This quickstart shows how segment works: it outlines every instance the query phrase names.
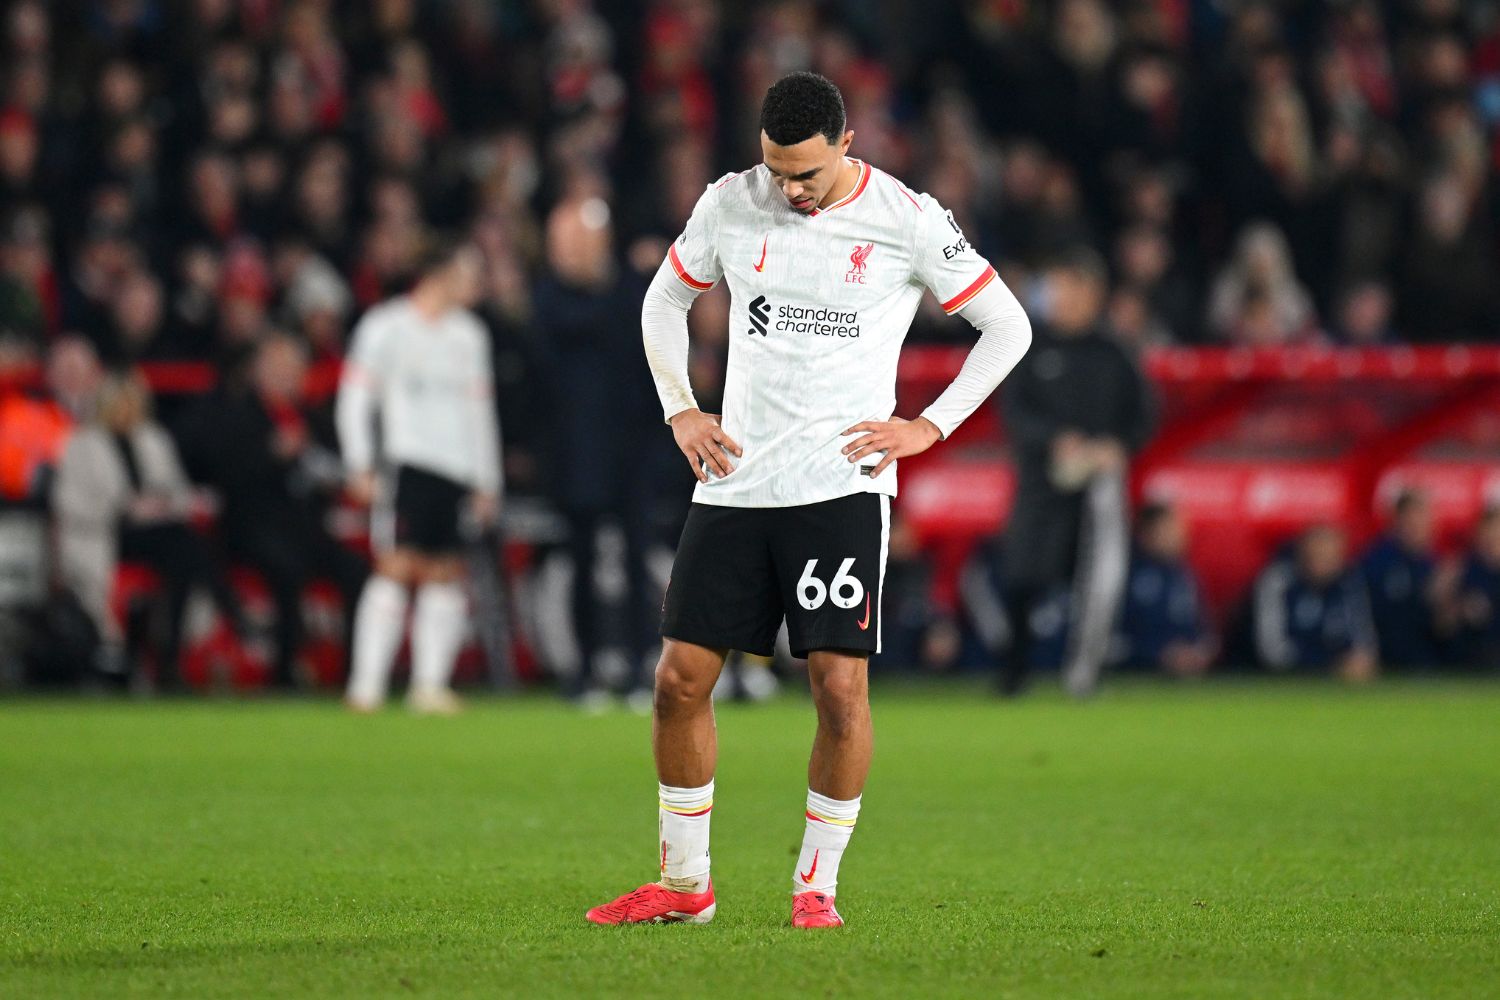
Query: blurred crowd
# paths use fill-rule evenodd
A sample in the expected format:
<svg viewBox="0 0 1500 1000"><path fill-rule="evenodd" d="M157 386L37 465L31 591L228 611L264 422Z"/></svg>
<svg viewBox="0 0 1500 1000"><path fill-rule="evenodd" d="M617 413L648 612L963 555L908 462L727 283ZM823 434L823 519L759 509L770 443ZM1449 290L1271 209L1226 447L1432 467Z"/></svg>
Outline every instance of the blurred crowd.
<svg viewBox="0 0 1500 1000"><path fill-rule="evenodd" d="M1189 557L1190 527L1171 504L1149 503L1137 514L1127 574L1106 662L1115 671L1192 679L1227 666L1367 683L1382 674L1500 668L1500 507L1487 511L1467 536L1451 541L1439 538L1430 497L1413 489L1396 497L1381 532L1356 550L1342 526L1319 522L1284 543L1262 570L1245 605L1222 617L1211 612ZM939 671L976 654L985 659L1002 657L1019 628L1028 626L1038 637L1030 652L1034 669L1062 667L1077 600L1073 588L1059 585L1046 594L1023 626L1009 614L1003 599L1004 552L989 548L977 552L965 572L959 622L946 621L927 603L895 601L909 612L894 630L901 658ZM923 562L919 549L893 549L898 589ZM970 625L979 650L964 650L964 625Z"/></svg>
<svg viewBox="0 0 1500 1000"><path fill-rule="evenodd" d="M631 579L646 575L640 552L662 496L680 506L691 477L674 465L638 351L636 305L645 282L710 180L759 161L756 116L765 87L788 70L816 68L843 88L856 152L942 201L1044 326L1070 307L1044 273L1060 255L1092 254L1104 281L1090 321L1122 344L1494 341L1500 332L1493 177L1500 150L1500 5L1466 1L958 0L951 2L603 0L5 0L0 16L0 387L29 393L0 403L0 492L8 503L54 505L72 540L61 554L87 612L104 621L106 555L149 558L174 595L200 583L218 596L230 628L241 620L219 566L177 529L206 513L199 487L212 487L227 557L254 565L285 609L314 572L354 593L364 572L328 528L341 478L318 369L336 364L360 312L407 287L424 246L439 230L474 240L486 257L481 317L492 334L508 493L548 497L580 539L611 515L631 534ZM715 289L692 311L693 376L706 409L713 409L727 343L727 294ZM135 364L204 362L212 368L157 368L178 380L153 414ZM972 331L926 302L912 338L964 342ZM89 429L95 457L62 460L72 428ZM641 441L661 441L667 455L622 462ZM300 638L290 622L279 637L278 673Z"/></svg>

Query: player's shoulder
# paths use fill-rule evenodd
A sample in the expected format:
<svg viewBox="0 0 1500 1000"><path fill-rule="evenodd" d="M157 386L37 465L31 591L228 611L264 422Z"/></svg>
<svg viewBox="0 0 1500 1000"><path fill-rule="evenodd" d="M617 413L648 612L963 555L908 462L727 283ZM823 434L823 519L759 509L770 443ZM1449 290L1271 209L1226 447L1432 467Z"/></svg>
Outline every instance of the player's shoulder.
<svg viewBox="0 0 1500 1000"><path fill-rule="evenodd" d="M485 342L488 337L488 329L484 322L477 313L470 309L464 308L454 309L454 321L456 326L466 337L479 343Z"/></svg>
<svg viewBox="0 0 1500 1000"><path fill-rule="evenodd" d="M762 207L767 204L767 196L771 192L768 172L759 164L746 169L725 174L708 185L704 195L705 201L720 209L738 209Z"/></svg>
<svg viewBox="0 0 1500 1000"><path fill-rule="evenodd" d="M868 187L863 193L862 200L868 199L866 211L879 211L913 226L927 222L927 216L932 213L943 214L943 209L930 195L915 191L895 176L881 168L870 165Z"/></svg>
<svg viewBox="0 0 1500 1000"><path fill-rule="evenodd" d="M387 330L400 319L407 303L406 297L402 295L379 302L369 307L359 319L357 325L360 330L368 335L373 331L378 333Z"/></svg>

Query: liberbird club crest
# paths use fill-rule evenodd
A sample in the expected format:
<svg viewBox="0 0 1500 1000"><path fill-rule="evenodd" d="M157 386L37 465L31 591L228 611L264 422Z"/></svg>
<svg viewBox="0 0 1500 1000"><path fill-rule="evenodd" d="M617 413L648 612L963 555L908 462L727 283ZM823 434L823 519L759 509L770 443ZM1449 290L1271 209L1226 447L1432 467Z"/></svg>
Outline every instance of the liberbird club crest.
<svg viewBox="0 0 1500 1000"><path fill-rule="evenodd" d="M866 279L866 263L874 248L874 242L861 245L856 245L850 255L851 268L846 274L845 283L864 284Z"/></svg>

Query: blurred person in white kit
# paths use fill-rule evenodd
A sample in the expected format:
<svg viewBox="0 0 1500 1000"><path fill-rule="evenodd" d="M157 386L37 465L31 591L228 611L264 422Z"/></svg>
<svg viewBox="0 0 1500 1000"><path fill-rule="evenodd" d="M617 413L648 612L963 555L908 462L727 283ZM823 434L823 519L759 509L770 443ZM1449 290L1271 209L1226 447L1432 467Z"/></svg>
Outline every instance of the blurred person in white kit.
<svg viewBox="0 0 1500 1000"><path fill-rule="evenodd" d="M356 326L340 382L336 418L352 498L371 507L371 541L377 562L357 606L346 704L355 711L370 712L381 707L404 632L409 603L412 607L410 708L422 713L449 714L462 707L449 684L468 624L462 553L466 528L492 524L498 515L501 484L499 439L488 332L471 310L481 294L482 254L473 244L441 244L424 254L412 290L371 309Z"/></svg>

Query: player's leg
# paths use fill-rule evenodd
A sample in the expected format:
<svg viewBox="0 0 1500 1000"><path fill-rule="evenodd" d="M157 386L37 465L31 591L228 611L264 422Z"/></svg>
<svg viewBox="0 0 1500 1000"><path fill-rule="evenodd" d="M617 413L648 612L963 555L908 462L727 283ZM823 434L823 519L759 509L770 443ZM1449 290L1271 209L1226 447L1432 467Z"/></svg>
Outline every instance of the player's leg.
<svg viewBox="0 0 1500 1000"><path fill-rule="evenodd" d="M413 503L407 506L407 530L410 543L422 554L417 566L418 584L414 605L411 640L412 672L407 704L414 711L431 714L453 714L462 707L449 685L467 625L467 595L464 589L463 539L460 528L469 490L462 484L420 469L406 477Z"/></svg>
<svg viewBox="0 0 1500 1000"><path fill-rule="evenodd" d="M378 554L374 571L365 583L355 610L350 677L346 693L346 703L356 711L374 711L384 702L388 686L390 673L404 633L409 590L415 578L419 554L407 548L395 548Z"/></svg>
<svg viewBox="0 0 1500 1000"><path fill-rule="evenodd" d="M880 648L881 590L889 538L889 499L881 495L859 494L827 502L784 510L775 541L778 575L789 591L787 623L793 651L806 654L818 722L809 768L803 844L794 873L793 925L800 927L829 927L843 924L834 906L839 866L859 813L861 796L874 745L868 698L868 656Z"/></svg>
<svg viewBox="0 0 1500 1000"><path fill-rule="evenodd" d="M665 645L656 672L653 714L653 748L658 772L659 826L658 850L659 879L588 912L587 919L600 925L634 922L708 922L716 908L709 868L709 839L717 748L711 693L720 674L728 647L771 653L781 616L781 603L762 527L763 511L708 507L694 504L683 533L663 609L662 630Z"/></svg>
<svg viewBox="0 0 1500 1000"><path fill-rule="evenodd" d="M424 556L419 559L419 583L414 604L411 641L412 657L411 685L408 694L408 705L415 711L433 714L452 714L462 707L451 689L451 679L467 626L468 601L463 584L464 567L461 559L454 555Z"/></svg>
<svg viewBox="0 0 1500 1000"><path fill-rule="evenodd" d="M793 877L794 895L793 924L800 927L838 926L843 922L833 907L840 865L858 817L864 783L870 767L873 750L873 729L868 698L868 654L860 651L816 650L809 653L808 670L818 723L809 765L809 781L802 847Z"/></svg>

